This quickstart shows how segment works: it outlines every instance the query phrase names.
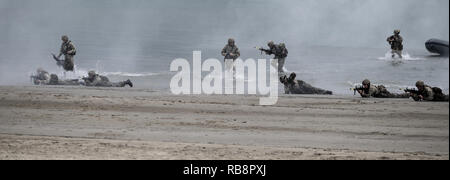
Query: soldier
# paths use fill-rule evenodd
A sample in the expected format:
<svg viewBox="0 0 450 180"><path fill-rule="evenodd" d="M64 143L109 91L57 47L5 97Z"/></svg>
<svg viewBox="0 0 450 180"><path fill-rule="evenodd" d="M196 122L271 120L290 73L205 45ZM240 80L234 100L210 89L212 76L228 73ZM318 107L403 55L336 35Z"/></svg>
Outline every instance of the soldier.
<svg viewBox="0 0 450 180"><path fill-rule="evenodd" d="M224 60L231 59L232 59L234 63L234 59L235 60L240 56L240 52L235 43L234 39L230 38L228 40L228 44L223 48L221 52L222 56L224 56ZM226 68L229 70L231 70L231 67L233 67L233 72L235 72L235 68L233 64L226 64Z"/></svg>
<svg viewBox="0 0 450 180"><path fill-rule="evenodd" d="M38 68L37 70L37 74L33 76L31 76L32 80L35 85L46 84L48 84L50 80L50 77L49 73L41 68Z"/></svg>
<svg viewBox="0 0 450 180"><path fill-rule="evenodd" d="M396 53L399 57L399 58L403 58L402 57L403 44L402 46L403 38L398 34L400 34L400 30L394 30L394 35L391 36L387 38L388 43L392 46L391 47L392 58L394 58Z"/></svg>
<svg viewBox="0 0 450 180"><path fill-rule="evenodd" d="M233 61L237 59L240 55L240 52L238 48L235 44L235 43L234 39L230 38L229 40L228 38L228 44L223 48L221 52L222 56L224 56L224 59L232 59Z"/></svg>
<svg viewBox="0 0 450 180"><path fill-rule="evenodd" d="M443 94L442 90L440 88L436 87L431 87L427 85L422 81L417 81L416 83L417 91L411 91L405 90L408 92L410 92L411 97L416 101L449 101L449 99L448 95Z"/></svg>
<svg viewBox="0 0 450 180"><path fill-rule="evenodd" d="M378 98L409 98L409 94L403 93L405 94L400 94L390 93L383 85L375 86L371 84L371 82L367 79L365 79L362 83L362 88L357 88L353 89L355 90L362 96L360 97L367 98L373 97Z"/></svg>
<svg viewBox="0 0 450 180"><path fill-rule="evenodd" d="M284 67L285 59L287 56L287 50L283 42L279 45L276 45L273 41L269 41L268 44L269 49L267 49L259 48L259 50L263 51L268 55L274 55L274 58L272 59L277 59L278 61L278 71L279 73L283 73L284 72L283 67Z"/></svg>
<svg viewBox="0 0 450 180"><path fill-rule="evenodd" d="M76 51L75 47L71 41L69 39L67 35L63 35L61 39L62 39L63 42L60 49L60 53L57 58L59 59L62 56L60 55L64 55L64 62L63 66L64 70L69 71L73 71L74 69L74 56L76 55Z"/></svg>
<svg viewBox="0 0 450 180"><path fill-rule="evenodd" d="M284 84L285 93L288 94L321 94L332 95L332 91L329 91L314 87L307 83L301 80L295 80L296 76L296 74L295 73L291 73L291 74L288 79L286 75L284 75L280 77L280 81L283 85Z"/></svg>
<svg viewBox="0 0 450 180"><path fill-rule="evenodd" d="M84 81L86 86L90 86L107 87L123 87L126 85L130 85L128 86L133 87L133 84L129 79L125 81L114 83L110 82L108 78L95 73L95 71L89 71L88 73L88 77L83 78Z"/></svg>

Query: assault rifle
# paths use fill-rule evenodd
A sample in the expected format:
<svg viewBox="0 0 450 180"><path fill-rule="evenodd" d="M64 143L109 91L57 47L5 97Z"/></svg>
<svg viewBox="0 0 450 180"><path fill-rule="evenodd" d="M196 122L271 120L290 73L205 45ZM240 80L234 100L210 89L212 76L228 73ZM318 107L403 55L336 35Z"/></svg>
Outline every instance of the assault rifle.
<svg viewBox="0 0 450 180"><path fill-rule="evenodd" d="M356 95L356 92L360 90L364 90L363 86L356 86L353 88L351 88L349 89L354 91L354 95Z"/></svg>
<svg viewBox="0 0 450 180"><path fill-rule="evenodd" d="M262 52L260 53L262 54L264 52L267 54L271 52L270 49L265 49L261 47L254 47Z"/></svg>

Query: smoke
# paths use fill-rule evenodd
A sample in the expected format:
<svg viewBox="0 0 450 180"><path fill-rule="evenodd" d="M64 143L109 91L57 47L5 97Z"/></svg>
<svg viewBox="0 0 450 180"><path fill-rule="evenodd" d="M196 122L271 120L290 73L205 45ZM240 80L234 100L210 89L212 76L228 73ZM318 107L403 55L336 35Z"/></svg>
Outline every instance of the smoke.
<svg viewBox="0 0 450 180"><path fill-rule="evenodd" d="M255 0L244 3L233 1L226 3L222 17L228 17L230 24L229 28L220 27L216 29L223 29L219 34L224 36L231 34L247 41L268 41L266 40L284 41L290 44L298 44L308 46L370 47L377 48L386 46L385 38L392 33L394 29L401 29L405 40L405 46L412 48L423 48L425 41L433 37L449 40L449 0L431 0L427 1L415 0L305 0L299 1L295 0L283 1L259 1Z"/></svg>
<svg viewBox="0 0 450 180"><path fill-rule="evenodd" d="M69 0L0 0L0 84L14 83L14 79L40 67L53 71L59 70L50 57L50 52L57 53L61 42L59 37L65 33L73 40L78 50L76 61L77 65L86 69L92 68L100 61L103 67L112 71L141 68L166 70L170 60L179 57L188 57L192 50L215 49L222 48L228 37L234 37L240 47L251 47L264 44L269 40L286 43L288 47L307 46L325 46L386 48L385 38L395 29L401 29L407 48L423 49L423 43L430 38L449 39L449 0L271 0L231 0L227 1L205 0ZM141 66L146 61L152 61L151 66Z"/></svg>

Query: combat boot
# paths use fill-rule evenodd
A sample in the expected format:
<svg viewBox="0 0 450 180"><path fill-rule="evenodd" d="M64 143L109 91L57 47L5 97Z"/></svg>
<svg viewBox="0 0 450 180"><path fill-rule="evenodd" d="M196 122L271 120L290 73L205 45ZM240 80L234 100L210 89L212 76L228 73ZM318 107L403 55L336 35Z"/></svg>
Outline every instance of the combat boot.
<svg viewBox="0 0 450 180"><path fill-rule="evenodd" d="M131 86L129 87L133 87L133 83L128 79L129 80L125 81L125 84Z"/></svg>

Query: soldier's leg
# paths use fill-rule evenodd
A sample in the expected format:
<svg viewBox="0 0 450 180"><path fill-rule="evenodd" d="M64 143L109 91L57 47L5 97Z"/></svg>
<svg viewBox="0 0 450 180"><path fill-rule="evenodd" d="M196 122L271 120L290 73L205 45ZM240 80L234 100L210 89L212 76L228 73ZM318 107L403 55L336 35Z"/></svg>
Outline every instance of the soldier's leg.
<svg viewBox="0 0 450 180"><path fill-rule="evenodd" d="M449 95L441 94L435 94L434 100L432 101L449 101L448 96Z"/></svg>
<svg viewBox="0 0 450 180"><path fill-rule="evenodd" d="M115 83L111 83L112 86L115 87L124 87L126 85L130 85L128 86L133 87L133 83L128 79L128 80L120 82Z"/></svg>
<svg viewBox="0 0 450 180"><path fill-rule="evenodd" d="M126 84L124 80L123 82L111 83L112 87L124 87Z"/></svg>
<svg viewBox="0 0 450 180"><path fill-rule="evenodd" d="M313 86L307 83L304 83L302 87L304 93L307 94L321 94L332 95L332 93L333 92L329 91L319 88L313 87Z"/></svg>
<svg viewBox="0 0 450 180"><path fill-rule="evenodd" d="M392 98L409 98L410 97L409 93L405 93L399 94L393 93L389 96Z"/></svg>
<svg viewBox="0 0 450 180"><path fill-rule="evenodd" d="M278 72L284 72L283 68L285 63L285 58L279 58L278 61Z"/></svg>
<svg viewBox="0 0 450 180"><path fill-rule="evenodd" d="M391 54L392 58L395 58L395 50L391 50Z"/></svg>
<svg viewBox="0 0 450 180"><path fill-rule="evenodd" d="M332 95L332 91L325 90L320 88L314 88L313 92L315 93L313 94L319 94Z"/></svg>
<svg viewBox="0 0 450 180"><path fill-rule="evenodd" d="M64 69L67 71L73 71L74 69L73 56L69 55L66 55L65 58L64 65Z"/></svg>
<svg viewBox="0 0 450 180"><path fill-rule="evenodd" d="M396 53L398 54L399 58L402 58L402 51L401 50L397 50Z"/></svg>
<svg viewBox="0 0 450 180"><path fill-rule="evenodd" d="M91 84L90 85L90 86L101 87L113 87L114 85L114 84L108 81L96 81Z"/></svg>

